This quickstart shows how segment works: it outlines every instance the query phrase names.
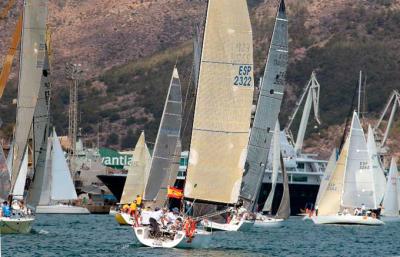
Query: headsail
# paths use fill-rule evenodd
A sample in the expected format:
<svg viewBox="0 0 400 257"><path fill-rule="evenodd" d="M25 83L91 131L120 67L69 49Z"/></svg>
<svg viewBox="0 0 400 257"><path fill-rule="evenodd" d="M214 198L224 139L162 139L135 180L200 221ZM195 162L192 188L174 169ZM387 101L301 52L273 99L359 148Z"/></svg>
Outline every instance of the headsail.
<svg viewBox="0 0 400 257"><path fill-rule="evenodd" d="M279 153L280 157L280 161L282 173L283 183L283 194L279 207L277 211L276 217L280 219L285 219L289 218L290 214L290 199L289 190L288 177L284 163L282 153Z"/></svg>
<svg viewBox="0 0 400 257"><path fill-rule="evenodd" d="M208 9L203 42L203 46L192 133L189 162L184 193L185 197L199 201L203 201L233 204L237 203L246 155L253 94L253 53L252 32L246 0L209 0Z"/></svg>
<svg viewBox="0 0 400 257"><path fill-rule="evenodd" d="M375 140L371 126L369 124L368 129L367 145L369 154L371 160L372 170L374 178L375 191L376 199L376 204L378 207L381 202L382 204L383 197L385 192L386 180L383 169L382 168L377 151Z"/></svg>
<svg viewBox="0 0 400 257"><path fill-rule="evenodd" d="M383 215L388 216L399 216L399 210L398 193L399 195L398 188L398 171L396 163L396 159L392 158L389 172L387 182L385 194L383 201Z"/></svg>
<svg viewBox="0 0 400 257"><path fill-rule="evenodd" d="M366 208L376 209L377 207L376 203L374 179L371 167L371 163L368 152L366 140L357 113L354 111L349 138L349 148L348 157L346 163L346 167L344 183L344 187L342 201L342 206L352 208L361 207L363 203Z"/></svg>
<svg viewBox="0 0 400 257"><path fill-rule="evenodd" d="M16 123L14 153L12 175L11 179L12 183L12 187L14 187L23 160L23 156L27 148L27 143L32 122L40 86L43 69L45 54L45 43L47 12L47 0L25 0L23 11L23 28L21 44L20 67L17 104L17 114Z"/></svg>
<svg viewBox="0 0 400 257"><path fill-rule="evenodd" d="M266 66L265 69L256 110L253 126L251 132L246 163L246 169L243 177L243 181L240 194L241 198L244 200L245 206L248 210L254 210L255 204L261 187L266 165L268 153L270 149L271 139L273 135L273 130L279 113L284 90L285 79L288 60L288 27L284 0L281 0L277 14Z"/></svg>
<svg viewBox="0 0 400 257"><path fill-rule="evenodd" d="M12 194L15 199L23 199L24 197L25 188L26 180L28 172L28 150L27 148L23 157L23 160L21 164L20 169L18 173L18 177L17 178L13 189Z"/></svg>
<svg viewBox="0 0 400 257"><path fill-rule="evenodd" d="M333 150L328 162L327 166L324 172L323 177L321 180L320 184L319 189L316 200L315 205L317 207L319 206L322 196L325 192L326 191L329 184L330 178L335 168L336 164L337 152L337 148L333 149Z"/></svg>
<svg viewBox="0 0 400 257"><path fill-rule="evenodd" d="M174 68L161 120L152 157L148 181L151 182L146 184L144 195L144 200L149 201L155 201L160 190L162 182L168 174L170 166L173 161L177 143L180 137L180 132L182 120L182 104L181 85L177 69Z"/></svg>
<svg viewBox="0 0 400 257"><path fill-rule="evenodd" d="M272 155L272 171L271 186L271 190L269 194L262 210L264 212L271 212L272 208L273 198L274 198L277 181L279 168L280 168L280 151L281 153L280 146L281 142L280 137L280 127L278 119L275 126L274 135L274 136L272 140L273 150L271 157Z"/></svg>
<svg viewBox="0 0 400 257"><path fill-rule="evenodd" d="M7 164L7 163L3 149L3 147L0 143L0 200L6 200L10 192L11 186L10 176L9 171Z"/></svg>
<svg viewBox="0 0 400 257"><path fill-rule="evenodd" d="M136 144L134 151L133 150L132 162L128 169L127 179L126 179L120 202L123 204L133 202L136 198L137 195L143 195L144 190L148 179L148 173L150 166L151 160L151 156L145 141L145 136L144 132L142 132Z"/></svg>
<svg viewBox="0 0 400 257"><path fill-rule="evenodd" d="M77 199L77 195L75 189L71 175L68 165L66 161L64 153L61 147L61 145L54 128L53 127L52 140L51 165L51 199L56 201L65 200L73 200Z"/></svg>

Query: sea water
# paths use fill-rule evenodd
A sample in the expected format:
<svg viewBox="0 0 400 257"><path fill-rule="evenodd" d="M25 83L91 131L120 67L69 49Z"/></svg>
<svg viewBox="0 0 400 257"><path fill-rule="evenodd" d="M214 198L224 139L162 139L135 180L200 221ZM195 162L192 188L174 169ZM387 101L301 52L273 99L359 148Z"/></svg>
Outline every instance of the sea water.
<svg viewBox="0 0 400 257"><path fill-rule="evenodd" d="M400 256L400 223L387 223L383 226L355 226L315 225L311 221L305 222L299 217L292 217L283 223L282 228L254 228L248 232L214 232L211 246L207 249L195 249L191 250L175 249L154 249L142 246L134 239L132 227L126 226L119 226L115 221L113 216L107 215L38 215L34 225L32 233L25 235L2 235L1 252L3 257L48 256L110 256L115 257L122 256L126 257L137 256L155 256L159 257L168 256L178 257L183 256L219 256L223 257L262 256L352 256L356 257L373 256Z"/></svg>

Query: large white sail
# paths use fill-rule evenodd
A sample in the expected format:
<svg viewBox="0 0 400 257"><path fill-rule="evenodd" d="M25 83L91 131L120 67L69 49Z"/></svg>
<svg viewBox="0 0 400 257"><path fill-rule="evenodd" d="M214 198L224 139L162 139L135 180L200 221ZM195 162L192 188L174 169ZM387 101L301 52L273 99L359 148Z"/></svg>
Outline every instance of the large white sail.
<svg viewBox="0 0 400 257"><path fill-rule="evenodd" d="M324 194L329 184L330 178L334 169L335 169L336 163L337 151L335 147L332 152L330 157L326 168L324 172L323 178L321 180L318 193L317 196L315 206L317 207L319 206L322 195Z"/></svg>
<svg viewBox="0 0 400 257"><path fill-rule="evenodd" d="M372 170L374 176L375 190L376 199L376 203L377 207L381 203L384 196L385 190L386 180L377 151L376 143L375 140L371 126L369 124L368 129L367 143L369 155L371 160Z"/></svg>
<svg viewBox="0 0 400 257"><path fill-rule="evenodd" d="M13 160L13 155L14 141L12 141L12 143L10 145L9 151L7 156L6 163L8 170L10 179L11 179L11 175Z"/></svg>
<svg viewBox="0 0 400 257"><path fill-rule="evenodd" d="M263 208L262 212L271 212L273 200L275 193L276 185L277 183L278 173L280 166L280 151L281 153L280 146L281 141L280 138L280 127L278 119L275 126L274 135L274 136L272 140L273 149L272 156L272 172L271 185L271 189Z"/></svg>
<svg viewBox="0 0 400 257"><path fill-rule="evenodd" d="M3 149L3 147L0 143L0 200L4 201L5 200L6 200L10 192L11 186L10 176L8 167L7 163Z"/></svg>
<svg viewBox="0 0 400 257"><path fill-rule="evenodd" d="M45 42L47 15L47 0L25 0L23 11L23 25L21 43L20 66L17 103L17 108L15 138L15 142L13 155L12 176L11 175L12 186L14 187L16 181L23 161L23 156L27 148L27 143L31 127L40 87L45 55Z"/></svg>
<svg viewBox="0 0 400 257"><path fill-rule="evenodd" d="M338 159L330 177L328 184L325 191L321 193L321 197L318 206L318 215L336 215L341 209L341 201L344 184L345 169L346 161L349 149L349 138L347 138L345 143L342 149Z"/></svg>
<svg viewBox="0 0 400 257"><path fill-rule="evenodd" d="M349 139L349 150L346 165L342 203L343 206L353 208L360 207L364 204L366 208L376 209L377 207L376 202L374 176L371 167L371 163L366 141L357 113L354 112L351 125Z"/></svg>
<svg viewBox="0 0 400 257"><path fill-rule="evenodd" d="M143 195L144 190L146 184L148 180L148 172L150 168L151 156L145 141L145 137L144 132L142 132L136 144L134 151L133 150L132 162L128 169L128 172L124 187L121 198L120 203L124 204L133 202L136 198L137 195Z"/></svg>
<svg viewBox="0 0 400 257"><path fill-rule="evenodd" d="M51 199L55 201L68 200L73 200L77 199L77 196L73 182L70 171L67 164L63 150L62 150L60 142L54 129L53 128L52 139L52 143L51 166Z"/></svg>
<svg viewBox="0 0 400 257"><path fill-rule="evenodd" d="M263 77L261 86L254 120L249 142L248 152L240 195L244 202L244 206L249 210L254 210L262 183L267 161L268 154L271 146L271 139L273 135L273 129L277 120L282 100L284 89L288 59L288 23L286 13L285 2L281 0L276 17L275 24Z"/></svg>
<svg viewBox="0 0 400 257"><path fill-rule="evenodd" d="M253 93L253 53L252 32L246 0L210 0L208 6L199 76L193 125L188 169L184 193L185 197L202 201L226 203L236 203L238 199L242 176L246 157Z"/></svg>
<svg viewBox="0 0 400 257"><path fill-rule="evenodd" d="M383 202L383 207L382 214L386 216L399 216L399 204L398 193L399 195L398 188L398 171L396 163L396 160L392 157L389 173L388 175L386 188L384 197Z"/></svg>
<svg viewBox="0 0 400 257"><path fill-rule="evenodd" d="M174 160L174 156L177 144L180 137L180 132L182 120L182 100L180 78L179 80L178 70L174 68L169 87L157 136L151 161L148 181L150 182L146 184L144 195L144 200L148 201L152 201L156 200L164 180L169 172L171 164Z"/></svg>
<svg viewBox="0 0 400 257"><path fill-rule="evenodd" d="M15 199L23 199L24 195L26 181L28 170L28 149L26 149L20 168L19 173L18 171L18 176L13 189L12 194Z"/></svg>

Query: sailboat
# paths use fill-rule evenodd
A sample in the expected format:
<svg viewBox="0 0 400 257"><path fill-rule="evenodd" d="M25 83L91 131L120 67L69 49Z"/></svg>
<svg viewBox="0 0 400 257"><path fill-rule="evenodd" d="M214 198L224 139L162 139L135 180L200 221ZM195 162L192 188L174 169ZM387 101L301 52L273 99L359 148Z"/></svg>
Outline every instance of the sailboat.
<svg viewBox="0 0 400 257"><path fill-rule="evenodd" d="M46 154L47 158L45 168L44 181L38 206L36 208L36 213L45 214L89 214L89 212L86 208L72 205L67 203L78 199L71 175L59 140L56 133L55 128L53 130L47 149L48 153Z"/></svg>
<svg viewBox="0 0 400 257"><path fill-rule="evenodd" d="M326 188L325 192L322 193L318 208L318 216L312 216L312 221L316 224L346 224L369 225L380 225L384 224L382 221L372 216L368 216L364 213L361 215L353 215L353 208L359 208L364 205L366 209L376 209L374 174L370 164L371 162L367 147L367 143L357 113L354 111L351 125L350 132L341 151L335 167L330 177L328 186Z"/></svg>
<svg viewBox="0 0 400 257"><path fill-rule="evenodd" d="M277 121L275 126L274 135L272 142L273 147L272 156L272 181L271 190L267 198L261 213L257 213L256 220L253 226L260 227L279 227L284 220L290 216L290 202L288 180L286 170L284 166L283 159L280 148L280 142L281 144L280 136L281 135L279 121ZM273 200L278 177L279 166L281 166L284 190L280 204L276 216L267 215L262 214L264 213L271 213Z"/></svg>
<svg viewBox="0 0 400 257"><path fill-rule="evenodd" d="M48 120L48 113L42 113L42 117L37 115L41 112L37 109L37 103L48 98L45 93L48 93L48 88L45 82L47 76L46 49L47 51L46 38L47 0L25 0L23 7L23 19L21 43L20 63L16 122L13 145L11 170L11 186L10 195L14 190L22 167L24 156L28 147L28 141L31 134L33 141L33 149L35 158L33 158L33 167L35 176L43 171L39 164L39 157L47 145L46 126L47 122L43 123L40 120ZM0 233L30 233L34 220L34 216L30 214L30 209L20 210L16 208L12 217L0 217ZM13 202L19 200L10 196ZM28 204L35 208L34 202L32 205L28 200Z"/></svg>
<svg viewBox="0 0 400 257"><path fill-rule="evenodd" d="M271 144L272 137L274 133L271 133L276 124L283 96L285 81L288 59L288 22L284 0L281 0L277 11L273 33L264 74L261 83L260 91L253 123L251 130L244 174L240 192L240 198L244 203L244 207L251 212L258 212L258 199L264 175Z"/></svg>
<svg viewBox="0 0 400 257"><path fill-rule="evenodd" d="M187 174L184 189L184 197L186 201L192 201L195 214L197 208L206 203L215 208L219 205L223 207L222 211L207 210L193 218L185 216L184 223L189 225L187 230L177 230L168 236L153 237L149 227L135 227L135 233L138 240L145 246L172 248L170 247L195 248L207 246L211 238L211 233L197 227L196 223L204 219L229 211L225 206L235 206L238 202L241 181L247 150L248 136L250 124L253 90L253 73L252 32L246 0L210 0L208 4L198 82L190 147L190 153Z"/></svg>
<svg viewBox="0 0 400 257"><path fill-rule="evenodd" d="M137 195L143 195L144 189L147 183L148 179L148 173L150 165L151 160L151 156L145 141L145 136L144 132L142 132L136 144L134 151L133 150L132 162L128 169L127 179L126 179L121 198L120 203L121 205L125 204L129 204L135 200ZM134 221L132 220L130 215L119 210L115 215L115 220L121 225L133 225Z"/></svg>
<svg viewBox="0 0 400 257"><path fill-rule="evenodd" d="M392 158L389 173L387 178L387 182L383 202L383 207L382 214L381 218L386 222L391 221L400 221L400 217L399 213L400 209L399 202L399 193L398 174L398 170L395 158Z"/></svg>

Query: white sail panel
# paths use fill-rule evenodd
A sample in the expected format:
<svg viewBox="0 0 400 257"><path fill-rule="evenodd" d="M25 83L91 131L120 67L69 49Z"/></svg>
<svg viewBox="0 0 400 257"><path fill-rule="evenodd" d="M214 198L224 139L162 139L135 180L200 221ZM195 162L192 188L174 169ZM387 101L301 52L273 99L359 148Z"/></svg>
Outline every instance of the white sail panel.
<svg viewBox="0 0 400 257"><path fill-rule="evenodd" d="M342 150L330 177L326 190L322 194L319 202L318 209L318 215L334 215L338 213L341 209L341 201L344 184L345 168L346 161L349 149L349 138L347 138Z"/></svg>
<svg viewBox="0 0 400 257"><path fill-rule="evenodd" d="M375 209L377 208L376 202L375 191L374 176L371 167L370 157L368 152L366 140L357 113L354 111L350 130L348 159L347 157L342 204L343 206L353 208L360 207L364 204L366 208Z"/></svg>
<svg viewBox="0 0 400 257"><path fill-rule="evenodd" d="M77 199L77 196L73 182L70 171L63 152L60 142L54 129L53 128L52 139L52 143L51 166L51 199L56 201L65 200L73 200Z"/></svg>
<svg viewBox="0 0 400 257"><path fill-rule="evenodd" d="M247 150L253 92L253 59L252 32L246 0L209 0L207 18L205 28L198 86L191 142L189 162L185 188L185 197L207 201L225 203L237 203Z"/></svg>
<svg viewBox="0 0 400 257"><path fill-rule="evenodd" d="M376 144L372 129L370 125L369 124L368 129L367 143L369 155L371 160L372 170L374 177L375 190L376 200L376 205L378 206L382 201L385 192L386 180L385 175L378 156Z"/></svg>
<svg viewBox="0 0 400 257"><path fill-rule="evenodd" d="M12 174L11 178L13 187L16 182L26 148L35 108L38 97L44 63L45 51L45 42L47 15L47 0L25 0L23 11L23 26L21 42L20 67L18 90L16 123L14 152L13 157Z"/></svg>
<svg viewBox="0 0 400 257"><path fill-rule="evenodd" d="M6 161L6 164L8 169L10 180L11 178L12 164L13 162L14 142L13 140L10 146Z"/></svg>
<svg viewBox="0 0 400 257"><path fill-rule="evenodd" d="M280 138L280 127L278 119L275 126L274 135L274 136L272 140L272 145L273 149L272 154L272 171L271 186L271 190L269 194L265 203L262 211L265 212L271 212L273 200L275 193L276 185L277 183L278 173L280 166L280 151L281 153L280 146L281 141Z"/></svg>
<svg viewBox="0 0 400 257"><path fill-rule="evenodd" d="M26 149L20 168L17 179L15 183L15 185L13 189L12 194L15 199L23 199L24 195L26 181L28 170L28 149Z"/></svg>
<svg viewBox="0 0 400 257"><path fill-rule="evenodd" d="M398 193L399 195L398 188L398 171L395 159L393 158L392 158L389 172L387 182L384 199L383 200L383 207L382 214L386 216L399 216L399 204Z"/></svg>
<svg viewBox="0 0 400 257"><path fill-rule="evenodd" d="M9 175L8 163L7 163L3 149L3 147L0 143L0 200L4 201L5 200L6 200L10 192L11 188L10 173Z"/></svg>
<svg viewBox="0 0 400 257"><path fill-rule="evenodd" d="M170 83L168 92L156 140L150 167L148 183L146 185L144 195L144 200L148 201L152 201L156 200L162 184L170 169L171 164L173 161L177 143L180 138L180 132L182 120L182 103L181 86L177 69L174 68Z"/></svg>
<svg viewBox="0 0 400 257"><path fill-rule="evenodd" d="M322 179L320 183L319 191L318 192L316 201L315 206L318 207L322 196L325 192L329 184L330 178L334 169L335 169L336 163L337 152L336 147L332 152L330 157Z"/></svg>
<svg viewBox="0 0 400 257"><path fill-rule="evenodd" d="M133 150L132 162L128 169L128 172L124 187L121 198L120 203L124 204L133 202L136 198L137 195L143 195L144 190L148 179L148 172L150 168L151 156L147 146L145 142L145 136L144 132L142 132L136 144L134 151Z"/></svg>

